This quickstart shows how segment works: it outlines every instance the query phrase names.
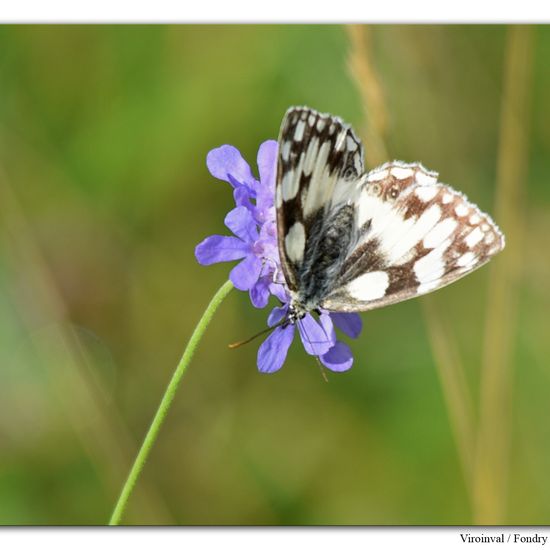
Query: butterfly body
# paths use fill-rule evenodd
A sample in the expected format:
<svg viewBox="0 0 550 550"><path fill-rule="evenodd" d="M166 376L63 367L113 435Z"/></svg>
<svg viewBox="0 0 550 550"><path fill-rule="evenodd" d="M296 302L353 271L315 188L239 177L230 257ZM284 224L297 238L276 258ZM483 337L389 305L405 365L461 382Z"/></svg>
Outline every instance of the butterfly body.
<svg viewBox="0 0 550 550"><path fill-rule="evenodd" d="M294 293L294 300L297 309L302 308L306 311L315 310L322 306L323 299L330 293L342 269L350 244L355 214L354 209L351 205L344 205L337 210L328 217L319 216L312 221L311 236L308 241L308 253L296 271L297 289Z"/></svg>
<svg viewBox="0 0 550 550"><path fill-rule="evenodd" d="M365 311L414 297L444 286L482 265L504 247L504 236L490 218L454 189L438 182L436 173L428 171L419 163L390 162L369 172L364 171L363 147L351 128L337 117L319 113L306 107L295 107L287 111L280 131L276 191L276 201L279 254L286 284L291 300L287 322L294 322L308 313L323 310L340 312Z"/></svg>

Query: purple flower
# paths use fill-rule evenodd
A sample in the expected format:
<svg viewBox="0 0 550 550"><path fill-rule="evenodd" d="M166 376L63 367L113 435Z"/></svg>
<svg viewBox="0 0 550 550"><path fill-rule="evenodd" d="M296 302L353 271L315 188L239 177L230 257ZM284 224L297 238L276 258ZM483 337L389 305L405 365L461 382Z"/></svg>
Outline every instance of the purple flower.
<svg viewBox="0 0 550 550"><path fill-rule="evenodd" d="M268 319L268 325L275 328L261 345L258 351L258 367L260 372L273 373L280 369L285 360L290 346L294 338L296 325L305 350L308 354L318 356L322 364L332 371L341 372L349 369L353 363L353 358L350 348L344 343L336 339L335 326L350 337L354 338L358 336L362 327L361 317L354 313L335 313L322 311L317 322L312 314L307 314L295 323L285 322L288 317L289 307L287 303L282 306L274 308Z"/></svg>
<svg viewBox="0 0 550 550"><path fill-rule="evenodd" d="M335 327L353 339L358 336L362 327L361 317L354 313L337 313L321 311L317 319L309 313L298 319L289 315L290 299L282 271L278 250L276 222L276 213L274 205L277 158L277 142L269 139L260 146L257 158L259 181L255 178L248 164L237 149L229 145L224 145L209 152L206 165L213 176L229 183L232 187L236 207L227 214L224 223L234 236L214 235L206 238L194 250L199 264L206 265L221 262L241 260L230 272L230 278L236 288L248 292L252 303L255 307L262 308L266 306L271 295L276 296L282 305L274 308L268 318L268 325L274 329L258 349L258 367L261 372L272 373L280 369L285 360L297 328L306 353L319 357L322 364L332 371L345 371L352 366L353 358L350 348L336 338Z"/></svg>
<svg viewBox="0 0 550 550"><path fill-rule="evenodd" d="M277 153L277 142L270 140L261 145L258 153L259 181L254 178L249 166L235 147L224 145L209 152L207 159L207 165L212 175L230 183L233 187L236 206L225 218L225 225L236 236L224 236L216 235L205 238L195 249L195 255L199 264L206 265L221 262L241 260L230 272L230 279L238 290L249 291L253 306L261 308L266 306L273 287L273 276L279 263L276 235L274 200Z"/></svg>
<svg viewBox="0 0 550 550"><path fill-rule="evenodd" d="M275 221L275 213L274 202L278 144L273 140L268 140L262 143L258 151L257 160L260 178L259 182L255 179L248 164L237 149L230 145L224 145L209 152L207 156L207 166L211 174L218 179L229 182L233 188L234 199L237 206L244 206L249 209L257 223L261 225L269 221Z"/></svg>

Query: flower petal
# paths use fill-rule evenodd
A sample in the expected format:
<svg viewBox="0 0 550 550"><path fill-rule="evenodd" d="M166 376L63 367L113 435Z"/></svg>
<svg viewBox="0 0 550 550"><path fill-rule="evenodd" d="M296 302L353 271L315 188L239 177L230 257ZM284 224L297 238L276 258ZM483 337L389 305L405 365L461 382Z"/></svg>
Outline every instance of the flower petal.
<svg viewBox="0 0 550 550"><path fill-rule="evenodd" d="M271 312L268 318L267 322L270 327L275 325L287 314L288 310L288 306L289 305L285 304L279 307L275 307Z"/></svg>
<svg viewBox="0 0 550 550"><path fill-rule="evenodd" d="M251 301L254 307L259 308L264 308L267 304L269 299L270 293L269 289L271 282L271 277L260 277L256 283L250 288L249 294Z"/></svg>
<svg viewBox="0 0 550 550"><path fill-rule="evenodd" d="M251 212L244 206L240 206L230 211L226 216L224 222L227 228L231 230L234 234L245 242L252 244L258 237L258 230Z"/></svg>
<svg viewBox="0 0 550 550"><path fill-rule="evenodd" d="M295 331L294 325L289 325L284 328L280 327L276 328L266 339L261 345L258 350L257 363L260 372L267 373L272 373L280 369L286 358L290 346L293 340Z"/></svg>
<svg viewBox="0 0 550 550"><path fill-rule="evenodd" d="M259 171L261 186L269 188L274 194L277 162L278 144L276 140L267 140L261 144L259 150L258 149L257 162Z"/></svg>
<svg viewBox="0 0 550 550"><path fill-rule="evenodd" d="M352 338L357 338L361 332L363 324L360 315L356 313L338 313L330 312L329 314L337 328Z"/></svg>
<svg viewBox="0 0 550 550"><path fill-rule="evenodd" d="M350 348L345 343L337 341L335 344L327 353L320 357L321 363L331 370L337 372L347 371L353 365L353 357Z"/></svg>
<svg viewBox="0 0 550 550"><path fill-rule="evenodd" d="M275 217L275 209L273 209L272 215L262 225L260 231L260 238L272 242L277 246L277 223Z"/></svg>
<svg viewBox="0 0 550 550"><path fill-rule="evenodd" d="M274 191L270 190L266 191L261 187L255 198L256 202L254 209L254 214L258 224L262 225L266 222L273 221L275 220L274 195Z"/></svg>
<svg viewBox="0 0 550 550"><path fill-rule="evenodd" d="M256 181L252 174L250 167L236 148L230 145L223 145L210 151L207 156L207 165L208 169L213 176L217 178L230 183L235 187L235 181L231 182L229 175L239 183L244 184L253 188L255 185Z"/></svg>
<svg viewBox="0 0 550 550"><path fill-rule="evenodd" d="M210 265L214 263L230 261L243 258L250 252L250 245L235 237L227 236L214 235L208 237L196 246L195 251L195 256L198 262L202 265Z"/></svg>
<svg viewBox="0 0 550 550"><path fill-rule="evenodd" d="M243 188L247 189L252 199L256 197L256 196L259 185L259 182L255 180L251 180L246 183L242 183L230 174L228 174L228 178L229 182L235 189L243 187Z"/></svg>
<svg viewBox="0 0 550 550"><path fill-rule="evenodd" d="M287 292L283 283L271 283L270 287L269 288L271 293L276 297L282 302L284 303L288 301L289 299Z"/></svg>
<svg viewBox="0 0 550 550"><path fill-rule="evenodd" d="M254 198L250 190L246 186L240 185L233 190L233 194L236 206L243 206L252 212L256 208L250 201Z"/></svg>
<svg viewBox="0 0 550 550"><path fill-rule="evenodd" d="M248 255L238 264L231 270L229 278L237 289L242 290L249 290L257 281L260 275L262 264L261 260L250 254Z"/></svg>
<svg viewBox="0 0 550 550"><path fill-rule="evenodd" d="M324 330L326 335L328 335L329 340L336 343L336 335L333 321L330 314L327 312L322 312L319 318L320 323Z"/></svg>
<svg viewBox="0 0 550 550"><path fill-rule="evenodd" d="M335 343L333 335L327 332L324 327L319 324L310 314L308 314L298 322L298 326L302 342L305 350L308 354L320 356L325 354Z"/></svg>

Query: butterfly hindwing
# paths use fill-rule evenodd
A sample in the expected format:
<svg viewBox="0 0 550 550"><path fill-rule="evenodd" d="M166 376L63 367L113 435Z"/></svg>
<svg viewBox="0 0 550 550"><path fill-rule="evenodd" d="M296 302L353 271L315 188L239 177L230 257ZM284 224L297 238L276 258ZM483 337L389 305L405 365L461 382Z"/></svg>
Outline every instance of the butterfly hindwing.
<svg viewBox="0 0 550 550"><path fill-rule="evenodd" d="M423 294L444 286L480 267L504 247L504 236L488 215L483 213L461 193L437 181L437 174L428 171L418 163L412 164L393 162L371 171L362 179L361 190L356 205L356 224L364 230L348 255L333 288L323 301L322 306L330 310L347 311L362 311L387 305Z"/></svg>

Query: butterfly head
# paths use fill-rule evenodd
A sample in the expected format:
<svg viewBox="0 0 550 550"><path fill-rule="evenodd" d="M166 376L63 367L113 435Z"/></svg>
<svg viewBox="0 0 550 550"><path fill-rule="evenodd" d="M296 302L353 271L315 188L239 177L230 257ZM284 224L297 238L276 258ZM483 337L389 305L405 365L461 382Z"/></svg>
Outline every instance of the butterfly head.
<svg viewBox="0 0 550 550"><path fill-rule="evenodd" d="M289 305L287 314L285 322L287 324L296 324L300 320L304 318L308 312L302 303L295 299L292 299Z"/></svg>

